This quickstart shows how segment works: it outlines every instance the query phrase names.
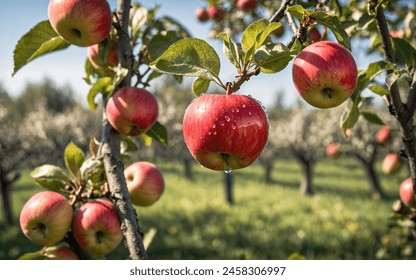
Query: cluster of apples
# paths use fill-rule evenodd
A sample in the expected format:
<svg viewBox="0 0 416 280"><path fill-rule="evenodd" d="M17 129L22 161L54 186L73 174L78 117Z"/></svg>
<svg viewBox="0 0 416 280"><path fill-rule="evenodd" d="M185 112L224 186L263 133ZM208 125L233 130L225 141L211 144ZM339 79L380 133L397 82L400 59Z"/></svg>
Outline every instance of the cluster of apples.
<svg viewBox="0 0 416 280"><path fill-rule="evenodd" d="M226 13L226 11L221 7L213 5L209 5L208 8L201 7L197 9L196 14L196 18L201 22L205 22L211 19L215 22L220 22L224 20ZM237 0L235 4L236 7L246 12L252 12L255 8L257 5L257 0Z"/></svg>
<svg viewBox="0 0 416 280"><path fill-rule="evenodd" d="M114 205L110 199L105 195L95 198L88 196L75 203L65 190L57 189L39 192L32 196L24 205L20 214L20 226L25 236L35 243L45 247L38 252L39 256L48 259L78 259L78 255L65 242L71 232L79 247L95 258L100 258L112 251L119 245L123 238L119 218ZM117 44L113 41L105 62L99 59L99 45L109 36L112 16L107 0L92 0L88 1L74 0L50 0L48 11L50 23L57 33L70 43L82 47L88 47L88 57L95 68L103 70L117 64ZM129 87L125 87L120 89L108 99L107 113L108 119L112 126L122 134L133 136L146 132L155 122L158 114L158 108L156 100L152 94L143 89ZM127 187L133 204L139 206L149 206L155 203L161 196L164 191L164 179L159 169L153 163L140 161L130 164L124 171Z"/></svg>

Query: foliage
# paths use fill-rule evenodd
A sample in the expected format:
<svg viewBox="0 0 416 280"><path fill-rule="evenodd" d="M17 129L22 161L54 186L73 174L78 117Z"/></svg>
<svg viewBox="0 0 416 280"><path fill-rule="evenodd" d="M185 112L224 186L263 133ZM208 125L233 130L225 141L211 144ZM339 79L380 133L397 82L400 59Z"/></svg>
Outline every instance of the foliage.
<svg viewBox="0 0 416 280"><path fill-rule="evenodd" d="M261 167L256 164L247 169L233 171L235 182L235 204L231 207L224 200L222 180L222 173L213 176L212 172L198 166L194 167L195 181L190 181L182 176L180 167L176 163L163 160L156 161L166 179L166 193L157 204L149 208L137 207L145 232L153 227L158 230L148 250L151 259L286 259L295 251L309 259L377 259L377 254L388 231L388 220L385 218L391 214L391 203L398 197L397 186L405 175L401 173L396 176L382 175L378 164L377 169L386 187L387 200L373 201L368 198L365 176L361 167L356 161L342 157L336 165L330 160L319 161L316 166L316 174L314 182L318 194L313 199L299 195L298 190L300 168L294 160L276 160L271 183L262 183ZM33 244L24 237L17 227L4 228L0 218L0 259L13 259L25 252L38 250L39 246ZM38 191L26 170L23 176L13 188L12 196L15 203L15 213L32 194ZM127 257L126 249L122 244L116 251L108 255L108 259L123 259ZM392 251L388 259L402 259L402 255L397 251ZM398 237L392 232L389 236L399 241Z"/></svg>

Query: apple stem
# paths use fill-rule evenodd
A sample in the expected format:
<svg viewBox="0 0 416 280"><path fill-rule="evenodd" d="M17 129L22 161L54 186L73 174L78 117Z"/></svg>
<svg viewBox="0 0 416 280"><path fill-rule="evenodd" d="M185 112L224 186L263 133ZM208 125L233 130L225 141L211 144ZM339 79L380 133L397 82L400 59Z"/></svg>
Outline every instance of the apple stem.
<svg viewBox="0 0 416 280"><path fill-rule="evenodd" d="M324 88L323 90L324 94L326 94L331 100L332 98L332 90L329 88Z"/></svg>

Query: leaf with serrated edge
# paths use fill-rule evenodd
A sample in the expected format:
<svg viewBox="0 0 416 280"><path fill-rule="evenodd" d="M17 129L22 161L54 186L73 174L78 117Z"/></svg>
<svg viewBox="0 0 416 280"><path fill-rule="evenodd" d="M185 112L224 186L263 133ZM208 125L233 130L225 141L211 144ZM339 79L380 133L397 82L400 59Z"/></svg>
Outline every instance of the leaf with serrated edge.
<svg viewBox="0 0 416 280"><path fill-rule="evenodd" d="M235 67L239 69L241 67L240 65L240 61L241 59L239 53L238 47L237 45L227 33L223 32L218 35L217 34L217 38L222 39L224 42L223 49L224 53L228 59Z"/></svg>
<svg viewBox="0 0 416 280"><path fill-rule="evenodd" d="M92 85L92 86L89 91L87 97L88 105L91 110L95 111L97 107L97 105L95 102L95 97L100 93L105 93L103 94L109 93L112 89L113 87L112 82L112 78L108 77L104 77L99 79Z"/></svg>
<svg viewBox="0 0 416 280"><path fill-rule="evenodd" d="M72 142L70 142L65 149L64 153L65 159L65 164L67 168L75 177L80 178L80 170L79 170L84 162L85 156L82 150L76 145Z"/></svg>
<svg viewBox="0 0 416 280"><path fill-rule="evenodd" d="M300 5L295 5L288 7L286 11L287 12L294 16L300 20L302 20L303 16L308 12Z"/></svg>
<svg viewBox="0 0 416 280"><path fill-rule="evenodd" d="M166 127L157 121L152 125L152 127L145 133L153 139L157 141L162 144L167 144L168 138L167 131Z"/></svg>
<svg viewBox="0 0 416 280"><path fill-rule="evenodd" d="M384 123L374 112L368 111L365 111L361 112L361 114L366 120L372 123L379 125L384 125Z"/></svg>
<svg viewBox="0 0 416 280"><path fill-rule="evenodd" d="M52 191L59 191L64 189L64 188L71 180L61 168L57 166L48 164L44 164L44 165L37 167L30 172L30 175L38 185Z"/></svg>
<svg viewBox="0 0 416 280"><path fill-rule="evenodd" d="M57 34L54 30L50 24L49 20L46 20L39 23L34 27L27 33L21 37L16 46L14 50L14 70L12 74L13 75L24 66L28 63L36 58L49 53L64 49L70 46L70 44Z"/></svg>
<svg viewBox="0 0 416 280"><path fill-rule="evenodd" d="M163 73L170 74L187 76L202 77L206 79L213 80L213 77L218 78L220 67L220 60L215 50L208 43L203 40L194 38L185 38L174 43L160 56L156 60L150 64L150 67L156 71Z"/></svg>
<svg viewBox="0 0 416 280"><path fill-rule="evenodd" d="M197 96L199 96L204 93L206 93L209 87L210 82L211 81L200 77L197 77L192 84L192 89L193 93Z"/></svg>
<svg viewBox="0 0 416 280"><path fill-rule="evenodd" d="M284 69L292 59L292 56L290 55L290 51L284 44L278 43L268 43L267 45L260 47L256 53L255 52L254 58L256 65L260 67L260 69L263 73L267 73L269 74L278 72Z"/></svg>
<svg viewBox="0 0 416 280"><path fill-rule="evenodd" d="M325 12L317 12L317 15L316 20L321 24L326 26L332 31L336 38L339 43L343 45L348 49L351 50L351 46L349 37L341 23L338 17L334 15L331 15Z"/></svg>

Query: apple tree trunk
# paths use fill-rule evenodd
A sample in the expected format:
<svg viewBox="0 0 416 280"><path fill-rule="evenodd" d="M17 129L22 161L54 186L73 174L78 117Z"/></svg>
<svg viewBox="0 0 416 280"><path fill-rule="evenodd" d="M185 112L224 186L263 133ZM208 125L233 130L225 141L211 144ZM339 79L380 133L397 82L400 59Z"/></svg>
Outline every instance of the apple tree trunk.
<svg viewBox="0 0 416 280"><path fill-rule="evenodd" d="M12 225L13 223L13 216L10 197L10 193L11 187L14 181L15 181L20 177L20 173L18 173L12 174L11 179L7 178L7 174L5 174L0 168L0 186L2 201L3 211L3 218L7 225Z"/></svg>
<svg viewBox="0 0 416 280"><path fill-rule="evenodd" d="M274 166L272 162L266 162L263 164L264 172L264 178L266 183L270 183L272 180L272 174L273 168Z"/></svg>
<svg viewBox="0 0 416 280"><path fill-rule="evenodd" d="M300 184L300 193L303 195L313 195L314 193L312 182L313 180L313 172L314 162L310 160L302 159L300 159L301 166L302 170L302 176Z"/></svg>
<svg viewBox="0 0 416 280"><path fill-rule="evenodd" d="M189 180L193 180L192 163L193 161L191 159L187 158L183 158L183 161L184 173L187 179L188 178Z"/></svg>
<svg viewBox="0 0 416 280"><path fill-rule="evenodd" d="M361 157L357 157L362 163L364 167L368 181L370 194L373 199L380 199L385 197L374 165L375 161L374 159L368 160L365 159Z"/></svg>

